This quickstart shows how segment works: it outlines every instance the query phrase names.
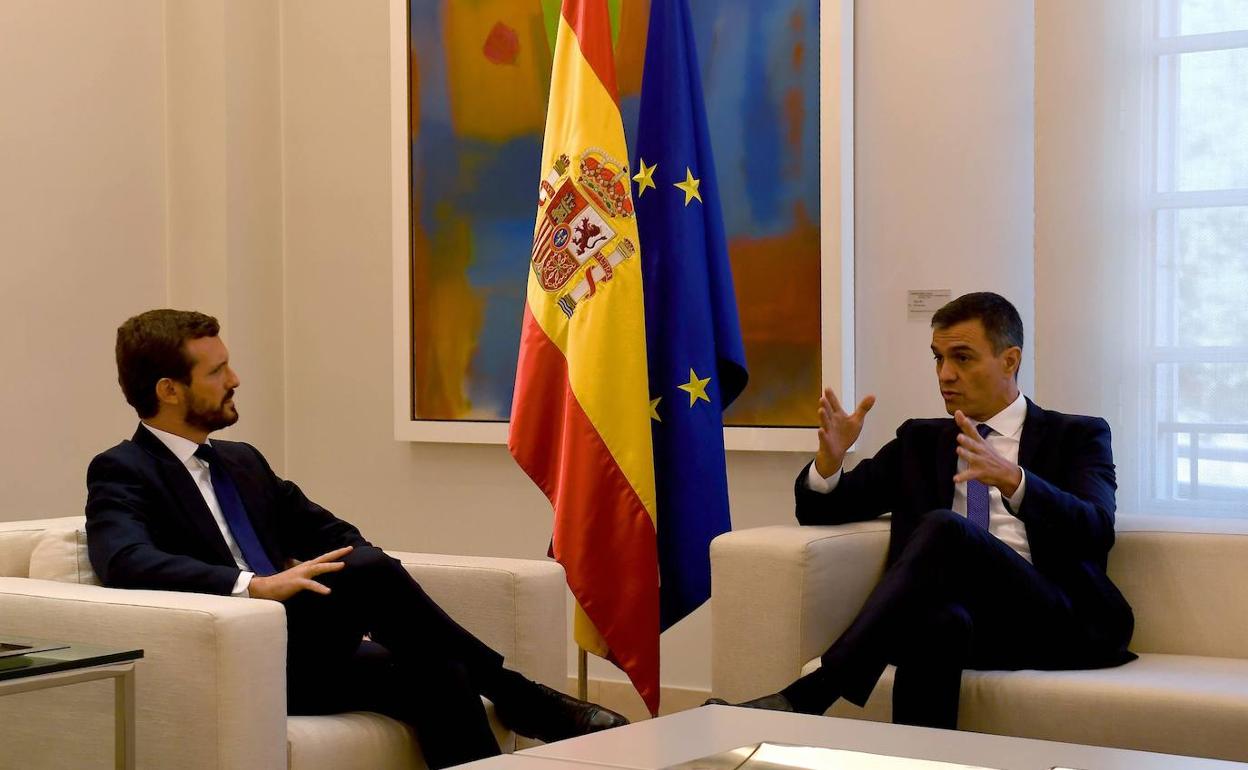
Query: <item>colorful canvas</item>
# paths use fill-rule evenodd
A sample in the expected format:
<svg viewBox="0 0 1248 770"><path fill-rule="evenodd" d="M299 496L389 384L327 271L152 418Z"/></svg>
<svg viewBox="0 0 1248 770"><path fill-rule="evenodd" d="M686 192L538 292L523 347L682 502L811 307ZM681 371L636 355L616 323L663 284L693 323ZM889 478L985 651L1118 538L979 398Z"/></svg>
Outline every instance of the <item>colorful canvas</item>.
<svg viewBox="0 0 1248 770"><path fill-rule="evenodd" d="M410 73L413 418L420 420L507 421L510 412L533 227L551 60L545 0L409 0L411 40ZM724 416L731 426L805 426L814 424L821 372L820 301L818 0L690 0L750 378L749 385ZM646 0L612 0L618 81L626 134L631 148L636 126L649 4Z"/></svg>

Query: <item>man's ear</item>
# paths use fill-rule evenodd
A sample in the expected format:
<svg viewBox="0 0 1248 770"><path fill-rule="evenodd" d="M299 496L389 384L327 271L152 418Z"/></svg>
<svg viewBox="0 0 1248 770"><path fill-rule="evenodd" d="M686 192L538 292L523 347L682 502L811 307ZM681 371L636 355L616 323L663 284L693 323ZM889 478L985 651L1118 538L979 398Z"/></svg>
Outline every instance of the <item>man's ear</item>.
<svg viewBox="0 0 1248 770"><path fill-rule="evenodd" d="M165 377L159 380L156 384L155 388L157 400L161 403L172 405L178 405L181 401L181 394L177 383L170 378Z"/></svg>
<svg viewBox="0 0 1248 770"><path fill-rule="evenodd" d="M1007 373L1016 377L1021 363L1021 347L1013 346L1006 349L1003 353L1003 357Z"/></svg>

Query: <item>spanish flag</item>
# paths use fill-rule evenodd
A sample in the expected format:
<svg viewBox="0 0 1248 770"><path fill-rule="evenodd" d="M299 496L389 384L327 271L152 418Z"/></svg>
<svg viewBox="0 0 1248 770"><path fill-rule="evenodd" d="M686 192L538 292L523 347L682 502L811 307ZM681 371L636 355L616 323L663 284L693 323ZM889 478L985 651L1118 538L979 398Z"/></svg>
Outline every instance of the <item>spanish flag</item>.
<svg viewBox="0 0 1248 770"><path fill-rule="evenodd" d="M563 0L556 39L534 233L508 446L518 463L551 500L555 515L551 552L564 568L577 604L575 637L580 647L614 661L629 677L652 713L657 713L659 698L659 574L656 535L656 499L639 240L617 90L606 0Z"/></svg>

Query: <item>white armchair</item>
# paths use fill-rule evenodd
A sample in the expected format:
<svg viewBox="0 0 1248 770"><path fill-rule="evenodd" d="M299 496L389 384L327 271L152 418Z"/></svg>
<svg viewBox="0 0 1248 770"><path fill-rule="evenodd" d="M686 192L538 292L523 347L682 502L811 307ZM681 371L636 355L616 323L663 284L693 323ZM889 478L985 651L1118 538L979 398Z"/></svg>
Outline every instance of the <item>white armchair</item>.
<svg viewBox="0 0 1248 770"><path fill-rule="evenodd" d="M1117 543L1110 554L1109 573L1135 610L1135 633L1130 647L1140 659L1116 668L1081 671L966 672L963 677L958 727L973 731L1096 745L1248 761L1248 523L1243 521L1119 516ZM819 665L819 657L853 619L883 571L889 534L887 519L836 526L774 526L726 533L712 542L712 681L714 694L735 702L773 692ZM834 716L890 721L892 670L890 666L863 710L839 700L828 713Z"/></svg>
<svg viewBox="0 0 1248 770"><path fill-rule="evenodd" d="M146 651L136 670L137 763L140 768L273 770L424 768L413 732L400 722L371 712L288 718L285 712L285 615L279 603L190 593L110 589L99 586L86 558L82 517L0 523L0 634L75 641L106 647L139 647ZM552 562L391 552L451 616L504 656L508 666L558 689L565 681L566 603L563 570ZM110 685L91 683L0 698L0 766L96 768L111 767L113 719ZM514 737L494 720L501 746L514 748Z"/></svg>

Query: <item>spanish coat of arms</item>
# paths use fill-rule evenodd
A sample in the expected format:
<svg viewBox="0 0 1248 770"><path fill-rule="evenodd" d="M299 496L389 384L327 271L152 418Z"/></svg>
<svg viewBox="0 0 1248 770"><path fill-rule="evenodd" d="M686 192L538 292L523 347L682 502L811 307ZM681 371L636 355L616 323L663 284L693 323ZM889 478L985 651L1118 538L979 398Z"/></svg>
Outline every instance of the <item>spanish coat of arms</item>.
<svg viewBox="0 0 1248 770"><path fill-rule="evenodd" d="M600 150L588 149L579 156L574 175L567 154L560 155L539 187L539 217L532 248L532 269L540 285L545 291L559 294L558 304L567 317L571 318L578 303L592 298L613 276L617 265L634 254L636 249L631 240L617 233L610 222L632 217L634 213L627 169Z"/></svg>

